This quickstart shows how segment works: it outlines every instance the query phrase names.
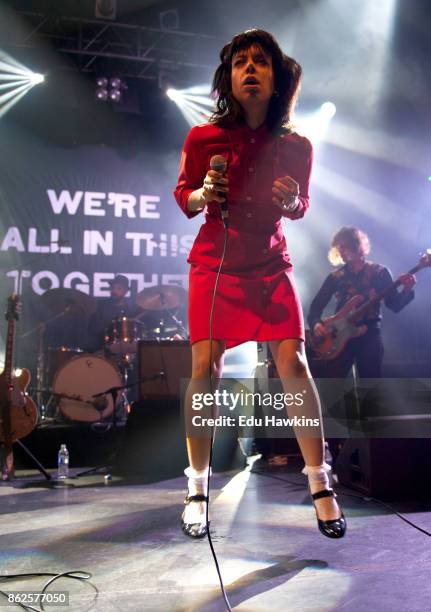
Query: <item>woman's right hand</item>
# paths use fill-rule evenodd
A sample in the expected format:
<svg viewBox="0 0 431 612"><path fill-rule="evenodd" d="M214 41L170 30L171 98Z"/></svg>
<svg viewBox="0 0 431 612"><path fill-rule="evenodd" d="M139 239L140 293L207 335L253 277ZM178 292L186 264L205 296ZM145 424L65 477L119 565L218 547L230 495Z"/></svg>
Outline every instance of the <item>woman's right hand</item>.
<svg viewBox="0 0 431 612"><path fill-rule="evenodd" d="M322 322L317 322L314 326L313 330L313 334L317 337L321 337L327 334L327 330L325 324Z"/></svg>
<svg viewBox="0 0 431 612"><path fill-rule="evenodd" d="M229 191L228 180L224 175L214 170L209 170L205 177L203 186L190 194L187 205L189 210L197 212L201 212L209 202L223 203L226 199L223 195Z"/></svg>
<svg viewBox="0 0 431 612"><path fill-rule="evenodd" d="M222 203L227 199L221 194L229 192L228 179L224 175L214 170L209 170L204 180L202 195L202 200L205 205L213 201L220 203Z"/></svg>

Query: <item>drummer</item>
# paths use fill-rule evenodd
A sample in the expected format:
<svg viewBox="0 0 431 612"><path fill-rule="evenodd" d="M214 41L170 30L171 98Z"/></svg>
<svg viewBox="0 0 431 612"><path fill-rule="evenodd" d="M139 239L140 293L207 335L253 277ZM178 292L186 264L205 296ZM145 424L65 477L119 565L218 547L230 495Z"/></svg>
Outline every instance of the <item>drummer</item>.
<svg viewBox="0 0 431 612"><path fill-rule="evenodd" d="M92 349L96 351L102 348L104 344L105 331L114 319L122 316L134 318L141 310L130 298L126 298L129 288L129 281L126 276L119 274L109 282L110 288L110 297L98 301L96 312L90 317L88 330Z"/></svg>

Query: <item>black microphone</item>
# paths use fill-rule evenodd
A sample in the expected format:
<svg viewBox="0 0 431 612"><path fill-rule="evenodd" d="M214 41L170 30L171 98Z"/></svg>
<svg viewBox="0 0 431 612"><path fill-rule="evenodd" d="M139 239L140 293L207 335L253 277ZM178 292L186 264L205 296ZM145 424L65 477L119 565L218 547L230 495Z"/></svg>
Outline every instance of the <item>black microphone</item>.
<svg viewBox="0 0 431 612"><path fill-rule="evenodd" d="M222 174L225 174L227 167L227 162L226 158L221 155L216 155L211 158L210 163L210 168L213 170ZM217 192L223 197L225 197L225 201L220 204L221 214L221 218L226 228L229 222L229 216L227 198L227 194L223 192Z"/></svg>

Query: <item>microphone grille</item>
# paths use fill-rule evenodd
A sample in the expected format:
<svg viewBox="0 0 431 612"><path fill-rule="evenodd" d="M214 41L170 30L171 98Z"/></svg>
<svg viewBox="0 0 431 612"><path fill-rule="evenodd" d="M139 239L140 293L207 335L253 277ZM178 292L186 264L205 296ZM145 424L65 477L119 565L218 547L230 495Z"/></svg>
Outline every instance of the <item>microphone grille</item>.
<svg viewBox="0 0 431 612"><path fill-rule="evenodd" d="M210 166L212 170L219 172L223 174L226 171L227 167L227 161L225 157L221 155L215 155L211 158L210 162Z"/></svg>

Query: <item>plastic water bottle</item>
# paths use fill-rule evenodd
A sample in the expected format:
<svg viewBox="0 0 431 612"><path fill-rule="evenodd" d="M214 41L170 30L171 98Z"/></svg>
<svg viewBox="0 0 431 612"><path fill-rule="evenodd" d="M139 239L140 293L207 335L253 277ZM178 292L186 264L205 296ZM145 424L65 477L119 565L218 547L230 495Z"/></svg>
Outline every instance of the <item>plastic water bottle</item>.
<svg viewBox="0 0 431 612"><path fill-rule="evenodd" d="M69 474L69 453L65 444L62 444L58 453L58 478L63 479L68 478Z"/></svg>

